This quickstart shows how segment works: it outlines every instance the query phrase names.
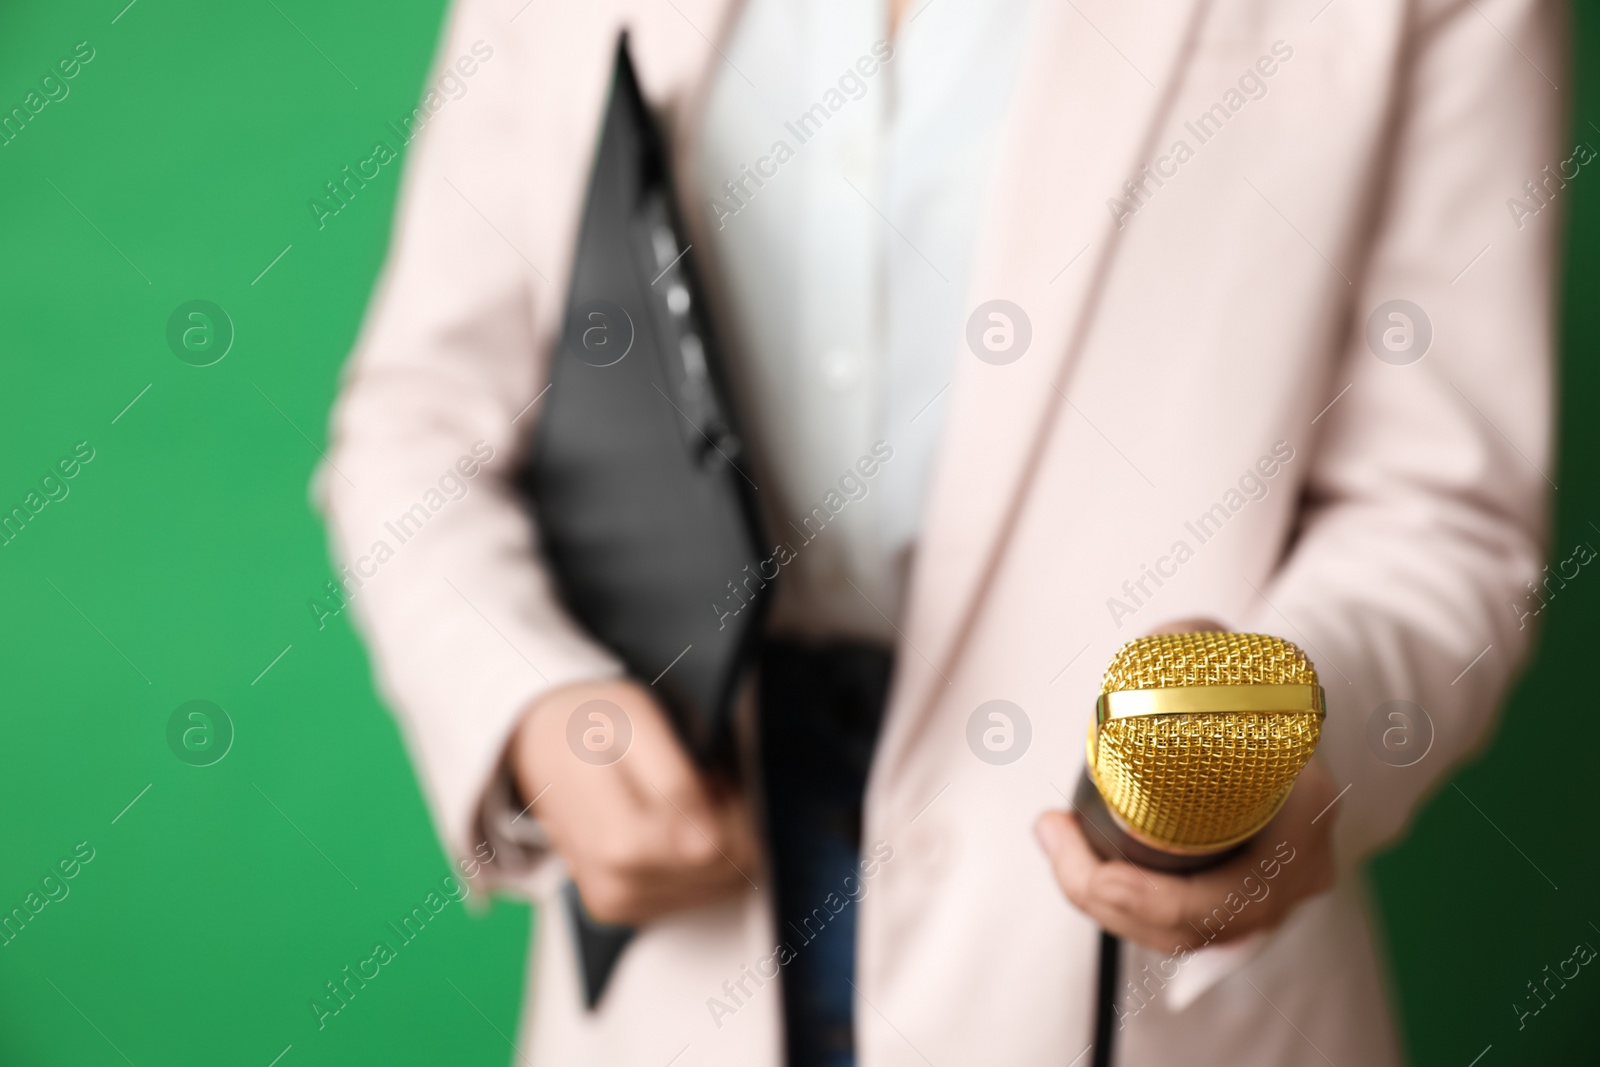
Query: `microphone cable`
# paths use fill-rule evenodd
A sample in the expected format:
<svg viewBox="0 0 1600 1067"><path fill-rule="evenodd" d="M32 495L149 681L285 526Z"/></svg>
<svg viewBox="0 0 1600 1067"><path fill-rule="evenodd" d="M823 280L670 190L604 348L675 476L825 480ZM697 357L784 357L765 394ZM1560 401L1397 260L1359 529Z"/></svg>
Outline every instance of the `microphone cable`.
<svg viewBox="0 0 1600 1067"><path fill-rule="evenodd" d="M1120 938L1102 929L1099 940L1098 976L1092 1067L1111 1067L1114 1047L1114 1007L1120 967Z"/></svg>

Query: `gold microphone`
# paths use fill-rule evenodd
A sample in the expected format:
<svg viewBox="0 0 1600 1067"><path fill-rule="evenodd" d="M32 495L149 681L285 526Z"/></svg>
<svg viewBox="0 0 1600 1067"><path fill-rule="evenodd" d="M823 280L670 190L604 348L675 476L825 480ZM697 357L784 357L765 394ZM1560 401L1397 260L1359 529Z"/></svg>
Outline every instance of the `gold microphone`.
<svg viewBox="0 0 1600 1067"><path fill-rule="evenodd" d="M1139 638L1120 648L1107 667L1087 742L1087 765L1073 798L1089 843L1103 859L1120 858L1163 871L1190 872L1220 864L1238 852L1280 809L1319 742L1326 698L1313 665L1298 646L1270 635L1197 632Z"/></svg>

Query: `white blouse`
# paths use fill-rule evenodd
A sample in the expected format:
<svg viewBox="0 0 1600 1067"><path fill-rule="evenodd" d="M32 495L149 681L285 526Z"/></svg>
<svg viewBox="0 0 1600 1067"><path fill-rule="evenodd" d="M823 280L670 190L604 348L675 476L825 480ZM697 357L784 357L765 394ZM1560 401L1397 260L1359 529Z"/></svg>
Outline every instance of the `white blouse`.
<svg viewBox="0 0 1600 1067"><path fill-rule="evenodd" d="M886 41L886 0L748 0L725 50L727 59L711 90L696 162L697 193L710 223L719 291L727 302L733 375L780 572L772 627L778 634L893 642L957 352L963 344L967 275L1001 124L1027 34L1028 0L932 0L905 15L895 41Z"/></svg>

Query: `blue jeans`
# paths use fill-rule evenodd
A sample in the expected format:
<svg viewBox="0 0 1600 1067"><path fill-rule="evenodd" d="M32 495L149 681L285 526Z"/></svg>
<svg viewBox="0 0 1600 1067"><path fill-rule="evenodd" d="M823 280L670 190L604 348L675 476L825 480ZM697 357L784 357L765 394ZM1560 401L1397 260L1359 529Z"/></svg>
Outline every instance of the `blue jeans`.
<svg viewBox="0 0 1600 1067"><path fill-rule="evenodd" d="M861 880L857 867L861 845L862 798L893 666L889 653L856 644L803 645L772 640L763 648L761 668L761 755L775 883L776 923L780 953L788 1067L855 1067L853 1007L856 931Z"/></svg>

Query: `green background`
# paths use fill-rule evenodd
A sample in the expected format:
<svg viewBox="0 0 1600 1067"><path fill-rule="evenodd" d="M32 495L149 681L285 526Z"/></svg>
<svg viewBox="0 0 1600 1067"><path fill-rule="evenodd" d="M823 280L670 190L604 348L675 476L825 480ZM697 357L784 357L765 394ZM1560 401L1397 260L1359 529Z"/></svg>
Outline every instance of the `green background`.
<svg viewBox="0 0 1600 1067"><path fill-rule="evenodd" d="M0 510L10 510L81 440L96 456L1 554L0 912L16 907L83 840L96 856L0 955L0 1065L258 1064L430 1063L509 1063L530 913L505 901L474 914L453 903L322 1031L306 1005L347 964L353 965L448 873L395 728L373 691L364 653L343 617L319 631L306 605L332 574L307 489L342 366L385 247L399 168L390 166L320 232L305 203L346 164L360 160L419 96L443 14L440 0L395 0L380 7L271 0L215 6L169 0L12 4L0 9L0 110L10 110L81 40L97 54L0 156L0 346L5 374L0 439ZM1581 939L1600 946L1593 744L1564 742L1563 730L1589 713L1597 582L1579 582L1551 604L1540 659L1518 689L1492 747L1428 805L1405 843L1373 865L1408 1043L1416 1064L1464 1067L1492 1043L1483 1065L1599 1062L1600 978L1586 971L1520 1033L1510 1004ZM1582 176L1569 187L1558 545L1600 537L1595 363L1600 317L1593 299L1600 184ZM164 340L169 314L196 297L224 306L238 331L228 358L201 370L174 359ZM176 706L200 698L223 706L237 733L227 757L207 768L184 765L166 746L166 724ZM1589 137L1600 108L1587 56L1600 55L1600 18L1578 11L1575 129Z"/></svg>

